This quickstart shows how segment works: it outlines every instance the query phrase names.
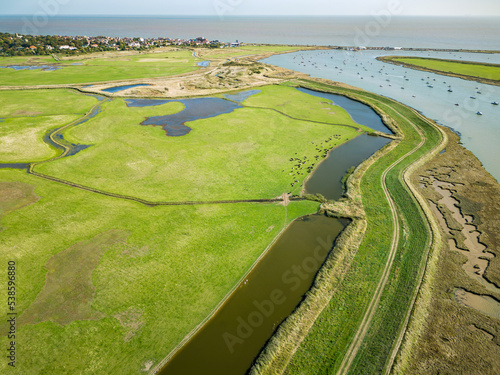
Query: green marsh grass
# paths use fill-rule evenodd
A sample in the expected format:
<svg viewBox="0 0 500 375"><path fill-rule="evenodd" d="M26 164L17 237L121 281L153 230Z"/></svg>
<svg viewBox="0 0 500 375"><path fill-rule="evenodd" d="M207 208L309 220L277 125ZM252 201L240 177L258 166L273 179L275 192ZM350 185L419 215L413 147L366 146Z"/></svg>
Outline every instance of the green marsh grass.
<svg viewBox="0 0 500 375"><path fill-rule="evenodd" d="M60 373L61 369L69 373L106 373L135 374L150 360L158 362L213 309L285 225L295 218L316 211L319 205L314 202L293 202L287 207L276 204L238 204L167 207L149 207L84 191L30 176L20 171L2 170L0 174L0 188L6 183L21 183L35 187L34 194L41 199L1 217L0 250L2 262L16 260L18 277L17 292L18 298L17 353L19 360L12 374ZM25 324L28 317L23 315L46 284L47 264L52 257L78 244L84 244L111 230L122 232L120 239L108 242L92 272L92 283L95 289L90 305L91 319L74 320L62 325L49 320L33 324ZM74 277L71 273L60 273L61 285ZM44 300L44 309L49 309L51 301L55 303L60 296ZM7 361L1 361L0 372L7 373ZM7 345L7 336L1 336L1 345ZM37 313L31 306L30 319ZM6 299L6 290L0 293L1 298ZM0 312L6 314L5 303ZM67 283L66 288L78 287ZM5 274L0 278L5 282Z"/></svg>
<svg viewBox="0 0 500 375"><path fill-rule="evenodd" d="M261 88L262 92L252 96L244 101L244 105L254 107L261 107L272 108L294 118L304 119L326 123L347 125L362 129L366 131L371 131L373 130L354 121L346 110L339 106L333 104L331 100L320 98L300 92L285 85L274 85Z"/></svg>
<svg viewBox="0 0 500 375"><path fill-rule="evenodd" d="M192 50L181 49L181 50L159 53L149 53L118 56L111 58L87 58L83 54L81 59L63 60L57 64L62 69L51 71L44 71L40 69L30 70L16 70L8 68L0 68L0 85L9 86L49 85L60 84L73 84L149 78L170 76L190 72L200 68L195 63L200 60L192 56ZM0 58L0 65L14 65L11 61ZM17 64L21 64L21 60L17 60ZM43 59L45 63L50 61ZM71 65L75 63L83 65Z"/></svg>
<svg viewBox="0 0 500 375"><path fill-rule="evenodd" d="M248 269L277 234L295 218L318 211L318 202L292 202L286 207L276 203L260 204L253 203L151 207L78 189L13 170L0 170L0 188L11 196L19 196L19 203L8 206L1 218L0 249L2 261L15 260L18 266L18 358L22 358L12 374L56 373L62 369L69 373L139 373L150 361L157 363L206 317ZM159 199L188 200L271 198L289 190L291 159L296 153L312 157L316 151L313 142L322 141L335 134L341 135L337 145L359 134L354 128L307 122L317 119L315 111L307 111L307 105L318 109L320 100L301 93L302 99L293 115L304 116L304 120L293 120L271 109L243 108L222 116L190 123L193 131L184 137L167 137L160 127L138 125L147 117L180 112L184 105L176 102L155 107L129 108L121 98L104 103L101 113L87 122L64 131L65 140L93 145L74 156L38 166L41 171L101 188ZM17 111L26 109L21 103L33 103L30 110L39 112L36 116L51 119L60 108L62 116L82 116L98 100L66 90L44 90L40 91L15 91L2 109L6 116L14 116ZM72 254L82 262L94 245L100 256L81 268L82 278L69 272ZM61 284L47 283L47 272L55 273ZM282 99L296 90L289 88L279 92ZM58 314L61 297L69 308ZM78 288L86 289L85 300L78 298ZM0 363L0 372L7 372L7 361ZM21 124L28 126L25 117L18 117ZM8 338L1 336L0 341L5 347ZM270 91L268 97L279 93ZM6 314L5 305L0 313Z"/></svg>
<svg viewBox="0 0 500 375"><path fill-rule="evenodd" d="M291 184L296 179L302 182L306 174L295 176L290 174L293 163L290 158L307 156L311 161L317 153L316 144L334 135L340 135L331 145L338 145L359 134L355 128L308 122L319 117L307 111L310 106L317 108L321 99L285 87L278 93L283 102L288 95L298 95L293 100L303 99L305 103L298 102L296 115L305 120L294 120L273 110L278 104L271 103L269 109L246 107L212 118L195 121L185 124L193 129L189 134L179 137L168 137L161 127L139 125L146 117L174 113L182 109L181 103L168 103L157 107L129 108L121 98L108 103L97 117L64 133L71 142L94 145L75 156L36 166L36 171L86 186L119 194L137 196L144 199L161 201L195 201L241 199L273 198L291 190ZM278 95L276 91L263 88L263 94L270 98ZM300 184L296 184L294 192L298 193ZM343 114L338 122L347 121Z"/></svg>
<svg viewBox="0 0 500 375"><path fill-rule="evenodd" d="M428 58L404 57L393 57L389 60L396 62L401 62L428 69L440 71L440 72L456 74L482 78L492 80L500 81L500 65L492 65L477 63L473 63L465 61L447 60Z"/></svg>
<svg viewBox="0 0 500 375"><path fill-rule="evenodd" d="M13 162L18 163L40 161L48 159L57 155L57 151L43 141L43 136L50 130L72 122L81 116L62 115L60 116L47 116L25 117L8 118L0 123L0 162L5 163Z"/></svg>
<svg viewBox="0 0 500 375"><path fill-rule="evenodd" d="M16 90L6 91L0 90L0 101L2 104L0 107L0 118L13 117L42 116L55 116L64 115L85 114L99 100L92 96L79 93L73 90L55 89L42 89L40 90Z"/></svg>
<svg viewBox="0 0 500 375"><path fill-rule="evenodd" d="M49 131L72 122L83 116L98 100L94 97L69 90L24 90L20 91L0 91L0 100L3 104L0 108L0 115L3 119L0 123L0 162L7 163L43 161L57 155L56 150L43 141L43 136Z"/></svg>

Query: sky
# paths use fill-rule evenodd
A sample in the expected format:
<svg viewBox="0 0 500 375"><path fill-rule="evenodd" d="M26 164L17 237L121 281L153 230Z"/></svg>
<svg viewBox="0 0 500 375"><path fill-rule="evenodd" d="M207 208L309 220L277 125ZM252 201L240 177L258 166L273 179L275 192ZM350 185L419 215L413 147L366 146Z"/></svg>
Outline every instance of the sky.
<svg viewBox="0 0 500 375"><path fill-rule="evenodd" d="M226 15L372 15L378 12L389 12L395 15L467 16L500 16L500 0L342 0L182 0L108 0L0 0L0 15L27 15L46 14L50 16L65 15L157 15L161 16L176 15L218 15L222 12Z"/></svg>

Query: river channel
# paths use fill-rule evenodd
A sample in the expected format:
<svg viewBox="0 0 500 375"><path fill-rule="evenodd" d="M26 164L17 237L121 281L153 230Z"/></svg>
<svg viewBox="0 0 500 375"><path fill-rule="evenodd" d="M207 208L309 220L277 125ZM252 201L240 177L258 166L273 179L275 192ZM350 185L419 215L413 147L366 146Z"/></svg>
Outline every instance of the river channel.
<svg viewBox="0 0 500 375"><path fill-rule="evenodd" d="M300 218L290 224L216 312L191 339L174 354L159 373L164 375L210 373L233 375L245 374L276 329L296 307L310 288L319 269L328 255L334 247L336 239L349 222L316 214ZM308 193L321 193L331 199L339 199L344 192L340 180L350 166L355 166L391 140L385 138L362 135L330 152L327 158L318 166L309 180L307 187ZM344 107L355 121L379 131L390 133L378 116L370 107L341 96L332 95L327 98ZM300 89L306 93L323 97L326 94Z"/></svg>

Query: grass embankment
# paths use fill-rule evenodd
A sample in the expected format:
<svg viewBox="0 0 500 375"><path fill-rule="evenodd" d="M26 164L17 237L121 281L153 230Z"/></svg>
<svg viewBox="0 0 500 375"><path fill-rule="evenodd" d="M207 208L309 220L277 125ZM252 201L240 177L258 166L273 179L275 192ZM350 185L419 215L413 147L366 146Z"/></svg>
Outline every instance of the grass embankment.
<svg viewBox="0 0 500 375"><path fill-rule="evenodd" d="M400 239L390 276L366 336L350 369L350 373L378 373L383 371L394 344L398 337L413 297L414 290L419 281L419 271L428 248L429 233L425 219L418 205L409 192L401 177L406 168L439 144L441 135L433 126L424 121L412 110L396 102L365 92L332 87L316 83L304 82L309 87L347 95L363 101L395 120L403 139L396 147L375 161L363 175L360 187L368 226L363 240L347 272L333 275L336 285L333 297L319 317L286 368L285 373L292 374L298 373L307 374L332 373L338 370L364 316L365 312L379 281L388 257L394 227L390 207L385 197L381 184L382 175L389 166L420 144L422 138L419 133L408 121L418 126L427 139L422 147L399 163L389 171L386 181L391 196L396 203L400 229ZM264 361L275 362L278 368L286 366L289 356L273 358L271 353ZM274 373L272 365L266 373Z"/></svg>
<svg viewBox="0 0 500 375"><path fill-rule="evenodd" d="M40 69L26 70L16 70L9 68L0 68L0 86L21 86L87 83L171 76L198 70L197 62L202 61L192 55L192 51L183 49L159 53L147 53L135 54L123 53L107 54L100 58L89 58L84 55L77 59L56 61L52 58L45 57L37 58L0 58L0 66L34 64L41 65L51 63L61 68L53 71L44 71Z"/></svg>
<svg viewBox="0 0 500 375"><path fill-rule="evenodd" d="M82 116L98 101L96 98L67 90L29 90L25 91L14 91L10 92L0 91L0 100L2 104L0 111L0 116L3 120L0 124L0 163L18 162L31 162L49 159L57 154L56 150L43 141L43 137L48 131L70 123Z"/></svg>
<svg viewBox="0 0 500 375"><path fill-rule="evenodd" d="M500 65L496 64L482 63L466 61L428 58L423 58L399 56L383 56L376 59L386 62L404 66L409 68L427 71L439 74L457 77L464 79L471 80L494 85L500 85Z"/></svg>
<svg viewBox="0 0 500 375"><path fill-rule="evenodd" d="M308 173L291 170L297 162L290 158L307 156L310 161L318 154L317 145L333 136L339 136L328 143L329 147L334 147L361 133L356 130L363 127L355 123L341 107L328 105L326 100L302 93L290 87L268 86L261 88L262 92L248 99L243 103L244 107L220 116L191 122L187 124L192 130L187 136L168 137L160 126L140 126L145 117L163 115L180 111L183 105L177 102L151 107L127 107L122 99L115 100L105 105L103 111L97 117L66 132L64 137L69 141L93 146L71 157L36 166L35 171L93 188L154 201L195 201L242 199L273 198L285 192L299 193L301 183ZM331 126L336 123L350 126ZM299 181L291 188L295 180Z"/></svg>

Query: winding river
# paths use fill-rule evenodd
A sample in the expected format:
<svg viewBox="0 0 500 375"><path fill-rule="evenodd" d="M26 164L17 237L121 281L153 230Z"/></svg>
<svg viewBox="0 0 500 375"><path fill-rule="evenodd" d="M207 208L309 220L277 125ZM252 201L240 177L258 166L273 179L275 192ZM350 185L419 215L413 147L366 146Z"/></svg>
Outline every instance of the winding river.
<svg viewBox="0 0 500 375"><path fill-rule="evenodd" d="M63 152L67 149L66 155L59 157L67 157L72 156L91 146L89 145L77 144L69 142L65 140L63 134L59 131L66 126L63 126L47 131L43 137L44 142L54 148ZM102 104L105 98L94 95L89 95L98 99L101 103L93 108L91 112L83 118L71 124L72 127L80 125L97 116L101 111ZM19 169L28 169L32 163L0 163L0 169L4 168ZM57 139L59 143L54 142L53 138Z"/></svg>
<svg viewBox="0 0 500 375"><path fill-rule="evenodd" d="M286 228L210 319L171 357L159 373L164 375L213 373L224 375L245 374L276 329L296 307L310 288L317 272L335 245L335 240L350 220L335 219L315 214L297 219ZM385 138L361 135L353 140L331 151L324 161L320 163L309 180L307 187L308 193L321 193L330 199L339 199L343 193L342 178L349 166L356 166L391 140ZM379 131L390 133L376 113L368 106L341 96L300 89L302 92L331 99L335 104L343 106L355 121Z"/></svg>

